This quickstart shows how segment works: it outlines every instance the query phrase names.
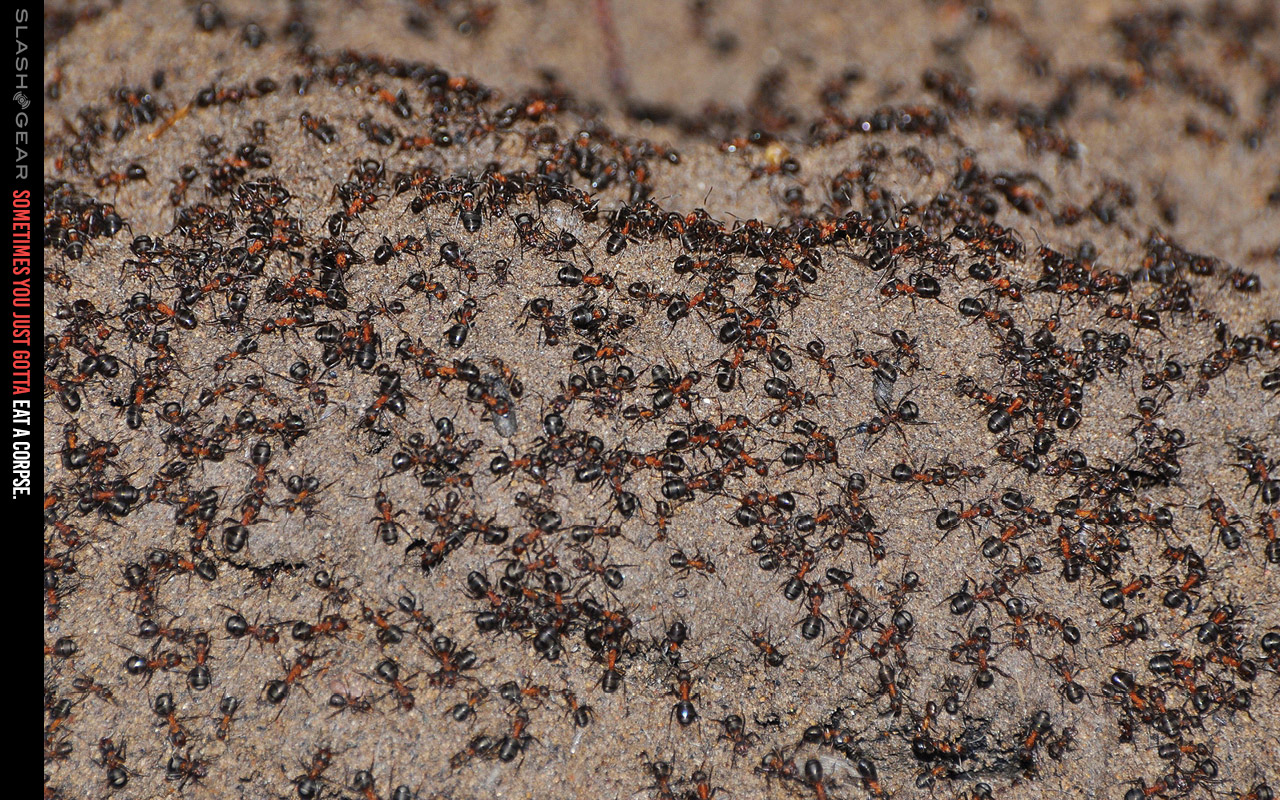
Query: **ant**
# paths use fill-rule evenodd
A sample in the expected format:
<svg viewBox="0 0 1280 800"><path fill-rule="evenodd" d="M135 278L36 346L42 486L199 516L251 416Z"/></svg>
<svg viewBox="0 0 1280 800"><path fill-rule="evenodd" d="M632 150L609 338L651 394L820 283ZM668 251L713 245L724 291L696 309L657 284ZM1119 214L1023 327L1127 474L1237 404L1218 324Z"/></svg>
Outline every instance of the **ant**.
<svg viewBox="0 0 1280 800"><path fill-rule="evenodd" d="M722 730L717 740L727 742L732 751L735 762L737 758L747 755L760 741L759 735L746 730L746 724L744 718L738 714L732 714L720 721Z"/></svg>
<svg viewBox="0 0 1280 800"><path fill-rule="evenodd" d="M146 170L140 165L136 163L131 163L121 172L110 172L96 178L94 183L97 188L103 189L109 186L119 187L128 182L147 180Z"/></svg>
<svg viewBox="0 0 1280 800"><path fill-rule="evenodd" d="M316 117L308 112L303 112L299 118L300 126L324 145L333 144L337 139L337 131L324 117Z"/></svg>
<svg viewBox="0 0 1280 800"><path fill-rule="evenodd" d="M212 759L206 759L192 755L192 749L188 748L185 754L174 753L166 763L165 774L166 780L176 782L180 792L188 783L201 783L209 774L209 767L212 763Z"/></svg>
<svg viewBox="0 0 1280 800"><path fill-rule="evenodd" d="M263 694L267 701L274 705L280 705L289 697L292 687L296 684L305 691L305 687L301 685L300 680L314 664L316 660L326 654L312 654L303 652L299 654L291 665L282 659L282 665L287 668L284 677L269 681L264 685ZM326 667L319 672L327 671Z"/></svg>
<svg viewBox="0 0 1280 800"><path fill-rule="evenodd" d="M678 549L669 556L668 562L675 570L683 575L693 572L704 575L716 575L716 566L714 562L700 553L690 556Z"/></svg>
<svg viewBox="0 0 1280 800"><path fill-rule="evenodd" d="M326 388L331 388L332 384L323 383L315 379L313 368L306 361L300 360L290 366L288 377L272 372L268 373L282 378L294 384L297 391L306 391L310 400L317 407L324 408L329 404Z"/></svg>
<svg viewBox="0 0 1280 800"><path fill-rule="evenodd" d="M670 716L676 720L682 727L686 727L699 720L699 714L694 703L701 696L693 691L693 678L688 670L682 669L676 673L676 684L669 688L669 693L678 700L672 707Z"/></svg>
<svg viewBox="0 0 1280 800"><path fill-rule="evenodd" d="M561 690L561 695L565 702L567 715L571 718L575 726L582 728L588 727L594 719L594 709L589 705L581 703L573 691L566 689Z"/></svg>
<svg viewBox="0 0 1280 800"><path fill-rule="evenodd" d="M474 717L478 707L488 699L489 690L482 686L468 693L466 700L451 707L446 713L456 721L463 722Z"/></svg>
<svg viewBox="0 0 1280 800"><path fill-rule="evenodd" d="M945 541L948 534L962 523L966 523L976 530L978 524L977 520L993 517L995 512L991 505L985 501L980 501L966 508L961 502L957 501L958 511L950 508L945 508L938 512L935 519L935 526L944 533L941 541Z"/></svg>
<svg viewBox="0 0 1280 800"><path fill-rule="evenodd" d="M779 650L777 646L770 641L766 631L757 630L750 633L741 633L744 637L761 655L766 665L770 667L780 667L784 665L787 656Z"/></svg>
<svg viewBox="0 0 1280 800"><path fill-rule="evenodd" d="M643 755L646 769L655 783L641 790L654 792L660 800L675 800L676 796L672 787L673 768L669 762L661 761L649 761L647 755Z"/></svg>
<svg viewBox="0 0 1280 800"><path fill-rule="evenodd" d="M375 668L375 676L390 687L389 693L395 696L397 707L403 711L409 711L413 709L416 701L412 689L407 683L415 676L406 677L402 680L399 665L394 659L388 658L380 662Z"/></svg>
<svg viewBox="0 0 1280 800"><path fill-rule="evenodd" d="M400 533L408 534L407 528L396 519L406 513L405 509L396 510L384 491L379 490L374 497L374 504L377 514L368 520L376 523L375 532L379 540L388 545L393 545L397 542Z"/></svg>
<svg viewBox="0 0 1280 800"><path fill-rule="evenodd" d="M887 402L877 395L874 399L880 414L865 422L856 425L852 429L855 434L867 434L868 438L863 449L869 449L886 429L893 427L907 444L906 434L900 425L904 424L921 425L929 424L919 419L919 408L915 402L909 399L914 390L901 399L891 410Z"/></svg>
<svg viewBox="0 0 1280 800"><path fill-rule="evenodd" d="M283 507L286 512L291 514L297 511L301 511L308 517L313 515L319 502L318 495L323 489L318 478L314 476L291 475L287 480L283 481L287 490L291 496L280 503L277 507Z"/></svg>
<svg viewBox="0 0 1280 800"><path fill-rule="evenodd" d="M475 667L479 658L471 649L464 647L459 649L456 642L444 635L438 635L430 641L428 651L439 663L439 669L428 675L428 681L434 686L452 687L459 679L474 680L463 673Z"/></svg>

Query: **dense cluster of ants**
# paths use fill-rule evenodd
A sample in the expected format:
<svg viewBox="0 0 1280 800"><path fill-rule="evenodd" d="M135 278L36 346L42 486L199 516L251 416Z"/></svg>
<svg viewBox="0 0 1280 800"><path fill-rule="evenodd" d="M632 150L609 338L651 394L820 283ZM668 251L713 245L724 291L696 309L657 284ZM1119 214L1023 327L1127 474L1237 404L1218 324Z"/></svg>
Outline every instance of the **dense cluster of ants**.
<svg viewBox="0 0 1280 800"><path fill-rule="evenodd" d="M300 47L286 75L175 96L164 85L116 87L52 141L44 212L47 256L44 737L46 798L163 789L313 798L475 796L553 781L598 796L708 799L716 795L1009 797L1023 788L1080 792L1105 769L1114 783L1089 789L1128 800L1201 796L1270 800L1267 771L1226 750L1275 744L1280 638L1274 598L1280 555L1280 320L1260 313L1261 280L1154 230L1138 236L1128 188L1109 183L1077 204L1054 195L1038 175L992 170L949 138L946 120L966 94L932 71L922 83L952 102L824 118L811 143L848 156L830 174L810 175L765 133L724 143L751 181L774 181L794 213L788 222L735 221L663 207L663 180L685 164L677 150L610 129L553 88L512 99L430 65ZM182 131L195 153L166 180L146 145ZM336 186L293 168L298 152L334 165L333 147L351 149ZM1088 225L1137 254L1127 263L1073 233ZM918 198L889 189L885 174L938 177ZM168 206L173 225L143 230L139 205ZM263 46L258 26L238 33L248 49Z"/></svg>

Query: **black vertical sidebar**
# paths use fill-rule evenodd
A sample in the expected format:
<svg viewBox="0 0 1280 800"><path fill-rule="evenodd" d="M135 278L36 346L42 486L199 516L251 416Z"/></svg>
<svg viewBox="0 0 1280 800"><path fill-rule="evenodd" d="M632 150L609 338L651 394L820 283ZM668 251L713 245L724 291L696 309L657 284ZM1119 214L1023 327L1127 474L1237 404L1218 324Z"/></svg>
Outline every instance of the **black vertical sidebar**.
<svg viewBox="0 0 1280 800"><path fill-rule="evenodd" d="M42 185L44 128L43 35L43 11L42 4L19 0L4 13L7 18L2 89L4 160L4 256L8 276L3 289L4 343L2 359L8 398L5 411L6 451L9 536L19 549L36 548L34 528L42 518L44 431L43 406L43 212ZM20 589L22 581L14 581L8 591L35 600L36 591ZM25 602L14 596L15 607L21 608ZM34 703L39 704L40 693L32 693Z"/></svg>
<svg viewBox="0 0 1280 800"><path fill-rule="evenodd" d="M9 111L5 116L9 157L6 167L6 253L10 269L5 296L5 366L9 391L9 492L16 511L32 511L16 518L36 521L41 495L42 417L43 382L41 373L43 272L41 178L43 141L43 60L41 42L42 15L35 3L18 3L10 12L12 55L8 62L7 88Z"/></svg>

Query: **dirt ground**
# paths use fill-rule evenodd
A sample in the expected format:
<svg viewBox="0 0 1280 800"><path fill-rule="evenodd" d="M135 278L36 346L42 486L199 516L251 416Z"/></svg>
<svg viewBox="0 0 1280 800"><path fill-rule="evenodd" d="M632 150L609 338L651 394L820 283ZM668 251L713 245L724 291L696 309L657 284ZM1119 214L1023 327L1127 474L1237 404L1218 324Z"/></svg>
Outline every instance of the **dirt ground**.
<svg viewBox="0 0 1280 800"><path fill-rule="evenodd" d="M615 2L51 3L46 16L45 796L80 797L1011 797L1265 797L1278 777L1280 486L1280 17L1274 4Z"/></svg>

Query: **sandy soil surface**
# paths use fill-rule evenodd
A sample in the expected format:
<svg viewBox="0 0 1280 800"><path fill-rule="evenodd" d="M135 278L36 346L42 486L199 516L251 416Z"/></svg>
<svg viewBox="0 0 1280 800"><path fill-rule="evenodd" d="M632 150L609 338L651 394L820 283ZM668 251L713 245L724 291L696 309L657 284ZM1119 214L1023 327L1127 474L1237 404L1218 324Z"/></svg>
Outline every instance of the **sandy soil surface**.
<svg viewBox="0 0 1280 800"><path fill-rule="evenodd" d="M55 3L46 15L46 285L45 794L68 797L1059 797L1266 797L1278 767L1280 355L1280 24L1273 4L603 2Z"/></svg>

